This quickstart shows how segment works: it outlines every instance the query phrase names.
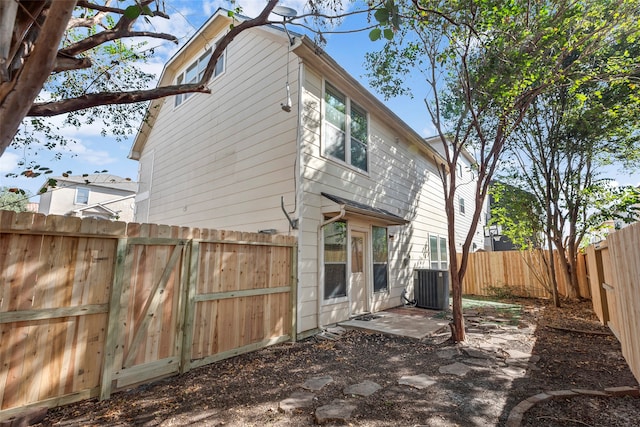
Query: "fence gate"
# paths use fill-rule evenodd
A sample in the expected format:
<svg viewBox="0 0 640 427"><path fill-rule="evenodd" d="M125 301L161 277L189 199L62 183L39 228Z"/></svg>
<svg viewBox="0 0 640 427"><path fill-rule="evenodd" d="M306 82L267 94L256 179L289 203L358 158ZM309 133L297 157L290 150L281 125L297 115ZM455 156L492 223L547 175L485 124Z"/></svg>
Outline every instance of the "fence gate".
<svg viewBox="0 0 640 427"><path fill-rule="evenodd" d="M182 324L184 317L184 291L188 278L187 266L189 250L188 241L183 239L149 238L127 238L119 242L116 271L112 296L107 339L105 364L102 383L101 398L107 398L111 392L132 385L179 372L182 346Z"/></svg>

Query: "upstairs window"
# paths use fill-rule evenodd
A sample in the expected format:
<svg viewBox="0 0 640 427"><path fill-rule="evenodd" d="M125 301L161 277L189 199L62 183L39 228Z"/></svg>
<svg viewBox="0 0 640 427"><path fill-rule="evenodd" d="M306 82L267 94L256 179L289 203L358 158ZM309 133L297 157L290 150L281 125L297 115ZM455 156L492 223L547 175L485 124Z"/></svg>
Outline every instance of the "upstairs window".
<svg viewBox="0 0 640 427"><path fill-rule="evenodd" d="M187 67L187 69L176 78L176 84L190 84L199 82L202 78L205 70L212 54L212 48L209 48L196 60ZM221 55L216 64L213 77L220 75L224 71L226 52ZM183 94L175 95L175 106L179 105L193 95L192 93L187 93Z"/></svg>
<svg viewBox="0 0 640 427"><path fill-rule="evenodd" d="M365 172L368 170L368 120L366 111L327 82L325 86L324 143L324 155L336 159Z"/></svg>
<svg viewBox="0 0 640 427"><path fill-rule="evenodd" d="M459 198L459 210L460 214L464 215L465 213L465 202L464 198L460 197Z"/></svg>
<svg viewBox="0 0 640 427"><path fill-rule="evenodd" d="M87 205L88 203L90 189L81 187L76 189L75 199L74 203L76 204L83 205Z"/></svg>

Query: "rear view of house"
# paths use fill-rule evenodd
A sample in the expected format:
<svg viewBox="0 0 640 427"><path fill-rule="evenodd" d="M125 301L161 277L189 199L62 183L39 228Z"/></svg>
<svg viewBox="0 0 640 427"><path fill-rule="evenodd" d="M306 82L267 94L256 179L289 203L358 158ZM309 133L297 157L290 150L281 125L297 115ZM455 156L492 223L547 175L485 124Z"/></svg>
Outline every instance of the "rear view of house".
<svg viewBox="0 0 640 427"><path fill-rule="evenodd" d="M129 222L133 220L134 208L134 199L137 188L137 183L125 178L109 174L91 174L79 176L59 176L50 178L56 181L56 185L40 195L40 201L38 209L38 213L72 216L83 218L94 218Z"/></svg>
<svg viewBox="0 0 640 427"><path fill-rule="evenodd" d="M290 37L280 28L268 26L243 31L226 49L209 84L212 93L184 95L151 102L150 119L142 125L129 156L139 161L139 192L136 198L135 221L233 230L294 235L298 241L297 326L302 336L353 316L400 305L403 291L411 292L416 269L444 270L448 269L446 217L438 169L443 159L429 144L305 36ZM224 10L219 10L165 66L160 85L194 81L205 66L214 45L232 23ZM476 243L480 248L484 240L480 231ZM471 199L465 208L474 210Z"/></svg>

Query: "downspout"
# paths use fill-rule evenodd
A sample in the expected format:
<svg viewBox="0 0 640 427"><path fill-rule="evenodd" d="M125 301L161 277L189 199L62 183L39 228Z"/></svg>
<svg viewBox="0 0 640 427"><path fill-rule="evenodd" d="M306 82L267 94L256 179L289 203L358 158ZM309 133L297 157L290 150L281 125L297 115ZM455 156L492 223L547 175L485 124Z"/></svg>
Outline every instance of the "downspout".
<svg viewBox="0 0 640 427"><path fill-rule="evenodd" d="M303 110L302 106L303 98L303 79L304 73L303 64L297 54L295 56L298 65L297 88L297 106L296 129L296 155L294 169L294 188L295 206L294 213L303 211L302 207L303 203L303 186L304 172L302 158L302 141L303 135L302 128L303 124L302 119ZM302 253L303 239L301 231L302 222L304 221L304 216L298 213L298 226L296 234L297 240L297 257L296 273L297 280L295 284L296 288L296 309L295 316L297 317L296 322L296 329L300 324L300 318L299 301L301 293L300 290L300 276L302 261ZM293 331L297 334L299 331Z"/></svg>
<svg viewBox="0 0 640 427"><path fill-rule="evenodd" d="M317 290L318 288L317 297L317 328L320 329L321 327L321 311L323 296L320 291L321 291L321 286L320 281L324 258L324 252L322 256L320 256L322 237L322 229L327 225L340 220L345 216L345 205L341 203L340 208L340 212L339 214L320 223L318 227L317 236L318 255L317 260L318 260L317 277Z"/></svg>

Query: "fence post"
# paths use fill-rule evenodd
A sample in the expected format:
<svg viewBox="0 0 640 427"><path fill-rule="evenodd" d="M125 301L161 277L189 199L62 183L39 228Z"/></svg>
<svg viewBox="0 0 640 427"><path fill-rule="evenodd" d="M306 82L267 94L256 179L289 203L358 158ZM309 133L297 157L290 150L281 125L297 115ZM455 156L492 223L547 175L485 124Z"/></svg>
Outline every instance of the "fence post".
<svg viewBox="0 0 640 427"><path fill-rule="evenodd" d="M200 242L195 240L191 240L188 264L184 263L187 267L187 275L184 308L183 332L182 341L180 372L185 373L189 371L191 367L191 350L193 343L193 324L195 312L195 297L199 267Z"/></svg>
<svg viewBox="0 0 640 427"><path fill-rule="evenodd" d="M602 251L607 246L596 248L595 252L596 272L598 288L600 296L600 301L603 319L602 320L603 324L607 325L610 319L606 290L603 286L605 281L603 264Z"/></svg>
<svg viewBox="0 0 640 427"><path fill-rule="evenodd" d="M292 329L291 334L291 341L296 343L297 337L297 297L298 277L297 273L298 269L297 262L297 253L298 247L296 243L295 245L291 246L291 255L290 259L291 265L291 272L290 276L291 284L291 290L290 294L291 304L291 317L292 315L291 324Z"/></svg>
<svg viewBox="0 0 640 427"><path fill-rule="evenodd" d="M120 301L124 277L124 268L127 249L127 238L119 238L117 244L115 270L114 273L109 305L108 319L102 368L102 373L100 381L100 400L105 400L110 397L112 382L112 375L114 371L114 363L119 335L119 326L118 321L120 314Z"/></svg>

